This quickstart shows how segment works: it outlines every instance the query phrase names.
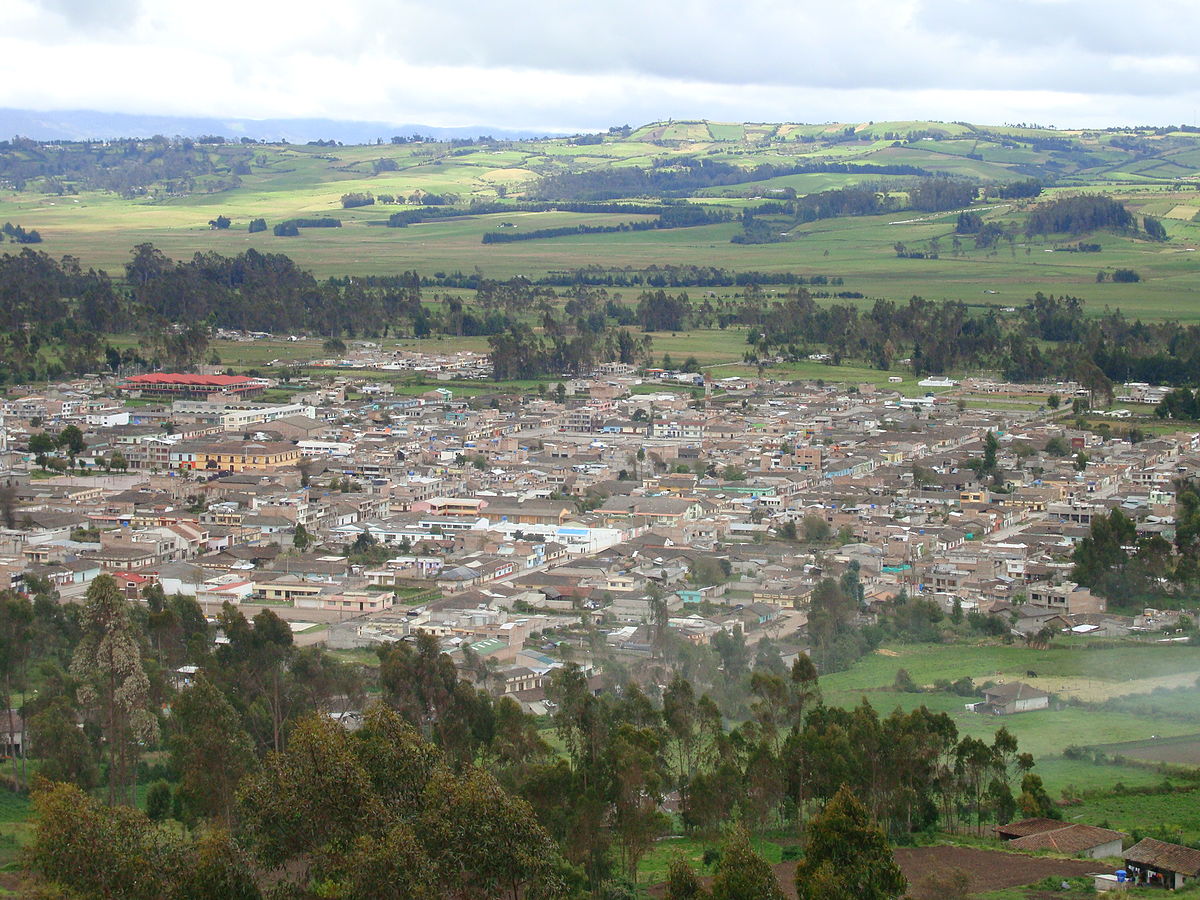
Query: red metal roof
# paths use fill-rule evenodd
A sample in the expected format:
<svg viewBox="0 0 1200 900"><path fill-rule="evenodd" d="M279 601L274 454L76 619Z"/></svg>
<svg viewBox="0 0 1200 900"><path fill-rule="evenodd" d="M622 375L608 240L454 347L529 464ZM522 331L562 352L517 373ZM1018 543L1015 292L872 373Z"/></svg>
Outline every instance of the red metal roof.
<svg viewBox="0 0 1200 900"><path fill-rule="evenodd" d="M200 386L229 386L254 382L257 380L246 376L152 373L130 376L126 381L135 384L187 385Z"/></svg>

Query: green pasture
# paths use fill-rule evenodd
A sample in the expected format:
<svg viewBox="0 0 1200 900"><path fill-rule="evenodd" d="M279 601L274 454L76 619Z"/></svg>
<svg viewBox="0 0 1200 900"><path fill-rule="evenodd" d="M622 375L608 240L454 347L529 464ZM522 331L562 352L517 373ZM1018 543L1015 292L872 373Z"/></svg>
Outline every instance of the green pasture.
<svg viewBox="0 0 1200 900"><path fill-rule="evenodd" d="M1130 833L1136 830L1144 834L1160 826L1175 830L1174 839L1189 842L1200 840L1200 788L1166 793L1143 794L1114 792L1084 800L1082 804L1063 809L1064 820L1096 825L1105 825Z"/></svg>
<svg viewBox="0 0 1200 900"><path fill-rule="evenodd" d="M1164 644L1127 641L1101 642L1102 649L1089 647L1077 638L1060 638L1050 650L1037 650L1017 644L1009 645L990 642L943 644L895 644L885 648L896 655L874 653L863 658L847 671L822 676L823 689L854 690L890 686L897 668L905 668L919 685L929 685L941 678L955 679L968 675L978 683L987 680L1012 680L1033 671L1040 677L1090 677L1100 681L1117 683L1183 672L1200 672L1200 648L1181 644Z"/></svg>
<svg viewBox="0 0 1200 900"><path fill-rule="evenodd" d="M21 850L32 836L32 824L29 820L32 812L32 805L26 796L3 790L0 794L0 868L17 861Z"/></svg>
<svg viewBox="0 0 1200 900"><path fill-rule="evenodd" d="M1125 682L1200 671L1200 648L1185 645L1124 642L1098 649L1077 641L1047 651L1000 643L893 645L884 649L898 655L869 654L846 671L820 677L822 693L829 704L851 708L865 699L883 714L897 708L909 711L922 705L950 715L960 733L987 739L1002 725L1017 736L1021 750L1034 753L1039 772L1054 795L1070 784L1082 790L1106 790L1120 781L1130 786L1152 783L1161 778L1150 768L1103 765L1061 758L1063 750L1071 745L1088 746L1143 740L1153 734L1166 737L1196 733L1196 719L1179 715L1178 708L1163 708L1157 701L1174 692L1141 693L1103 704L1081 705L1052 704L1051 709L998 717L968 712L966 704L973 701L947 692L903 693L891 689L898 670L904 667L918 685L930 686L936 681L971 677L977 686L987 681L1005 682L1027 679L1031 671L1053 687L1053 679L1094 681L1097 687L1118 686ZM1186 703L1187 691L1180 691L1180 705ZM1138 698L1146 699L1145 708L1138 705Z"/></svg>
<svg viewBox="0 0 1200 900"><path fill-rule="evenodd" d="M586 266L712 265L729 269L840 276L845 283L829 290L861 293L864 297L844 301L867 307L878 296L902 302L913 296L962 300L981 307L1020 306L1034 290L1082 297L1094 313L1113 306L1139 318L1199 321L1200 225L1178 215L1163 219L1171 240L1163 245L1107 234L1016 241L979 251L969 235L952 251L955 214L904 213L817 221L794 227L778 221L788 240L775 244L732 245L738 223L670 230L573 236L484 246L482 236L509 221L521 229L617 223L637 218L620 214L516 213L433 221L394 230L380 224L405 206L380 204L343 211L339 198L350 191L408 197L415 192L455 193L463 200L496 200L501 186L513 200L539 175L629 165L647 166L677 156L701 156L742 166L820 162L903 164L995 182L1009 181L1054 163L1061 184L1046 195L1102 189L1125 201L1137 215L1166 216L1179 206L1200 205L1200 192L1190 189L1200 165L1200 149L1191 135L1143 136L1156 150L1153 156L1133 154L1112 144L1112 135L916 122L811 125L693 122L653 123L636 130L631 137L586 146L555 139L453 148L444 143L339 147L277 145L256 147L250 173L232 190L174 196L157 193L131 198L95 191L62 196L8 189L0 192L0 220L39 230L45 242L36 248L56 256L67 254L119 276L133 246L149 240L176 260L201 252L284 252L320 277L344 274L389 274L413 268L422 274L479 270L489 277L531 276ZM791 175L697 191L697 196L737 207L786 186L805 194L876 180L902 192L909 177L848 173ZM272 225L289 217L334 215L345 223L338 229L304 229L293 238L246 233L247 222L260 216ZM990 220L1022 226L1028 204L985 203L981 211ZM1132 267L1144 280L1135 284L1096 283L1097 272ZM1060 152L1020 141L1048 137L1076 139L1081 149ZM894 244L925 252L939 242L939 259L897 259ZM1052 252L1056 246L1083 240L1103 245L1098 254ZM945 139L894 143L884 135L931 131ZM207 224L219 214L230 217L233 227L217 232ZM373 162L393 160L397 170L374 173Z"/></svg>

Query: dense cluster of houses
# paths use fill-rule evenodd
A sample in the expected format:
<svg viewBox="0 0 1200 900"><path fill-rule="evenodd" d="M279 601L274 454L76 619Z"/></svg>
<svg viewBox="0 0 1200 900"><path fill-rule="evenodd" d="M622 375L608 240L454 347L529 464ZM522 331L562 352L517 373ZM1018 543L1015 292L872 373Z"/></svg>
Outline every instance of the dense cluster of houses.
<svg viewBox="0 0 1200 900"><path fill-rule="evenodd" d="M367 344L310 379L174 374L81 380L0 397L0 586L21 589L41 577L75 600L100 573L110 573L132 601L151 585L195 597L209 615L226 603L272 610L333 648L362 648L431 633L476 683L543 714L548 674L567 660L589 663L597 633L612 653L633 659L654 653L656 626L698 645L739 627L751 642L770 636L787 662L806 649L809 599L821 579L854 570L862 591L859 617L871 622L904 592L938 603L948 614L995 613L1016 637L1065 631L1108 636L1170 625L1172 613L1114 614L1103 599L1071 580L1071 554L1097 517L1120 508L1143 534L1174 535L1174 480L1200 470L1200 435L1183 431L1133 443L1071 428L1070 419L1020 400L1079 393L1077 385L1012 385L980 380L931 384L924 395L896 375L883 387L642 371L614 363L537 393L507 395L463 388L488 370L479 354L384 353ZM998 830L1018 848L1103 857L1120 856L1123 834L1054 820L1025 820ZM1124 852L1129 882L1172 885L1200 874L1196 852L1146 839ZM1005 715L1048 708L1052 696L1027 683L987 684L976 712ZM56 434L78 427L87 446L30 449L38 433ZM978 472L989 433L995 440L995 472ZM1133 403L1157 395L1145 385L1126 385Z"/></svg>
<svg viewBox="0 0 1200 900"><path fill-rule="evenodd" d="M1173 532L1173 479L1200 468L1200 435L1183 432L1133 444L1082 431L1029 405L976 406L931 393L914 405L898 385L831 385L660 371L639 373L616 364L541 392L474 399L436 379L482 371L478 354L427 357L407 351L308 380L158 374L121 380L85 379L2 399L2 467L8 488L0 539L0 585L17 587L34 574L77 596L99 572L114 573L132 598L151 583L197 597L209 611L225 603L269 606L294 619L327 623L330 644L357 647L429 630L466 658L483 658L494 686L536 704L545 675L561 657L562 636L583 617L601 625L608 646L629 654L649 653L654 603L665 602L671 630L698 644L733 626L777 639L790 652L804 650L807 601L819 579L855 568L863 588L863 619L879 614L901 591L931 599L946 609L1000 614L1020 636L1051 629L1112 635L1163 624L1154 610L1139 618L1110 614L1103 599L1071 581L1070 554L1097 516L1120 507L1144 534ZM82 430L86 445L59 477L47 477L67 448L36 461L28 442L41 430L55 434L71 424ZM989 432L997 438L1000 480L974 470ZM980 705L993 713L1028 707L1033 695L997 696ZM1021 386L979 382L973 391L1028 396ZM433 381L415 386L389 369L431 374Z"/></svg>

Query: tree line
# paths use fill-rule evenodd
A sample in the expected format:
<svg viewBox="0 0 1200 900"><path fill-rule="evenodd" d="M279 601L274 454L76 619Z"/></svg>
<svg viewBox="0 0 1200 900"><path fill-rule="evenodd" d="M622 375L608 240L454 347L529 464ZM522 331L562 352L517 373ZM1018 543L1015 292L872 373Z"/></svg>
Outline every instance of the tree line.
<svg viewBox="0 0 1200 900"><path fill-rule="evenodd" d="M665 206L656 218L612 225L580 225L538 229L530 231L496 231L484 233L482 243L503 243L559 237L580 234L596 234L694 227L729 221L734 216L727 210L710 208L694 204Z"/></svg>
<svg viewBox="0 0 1200 900"><path fill-rule="evenodd" d="M905 165L878 165L847 163L805 163L794 165L761 164L746 168L710 159L684 157L658 160L649 168L635 167L613 167L577 173L566 173L544 176L528 187L526 193L530 199L598 201L632 197L657 196L681 196L705 188L763 181L787 175L832 172L842 174L930 176L927 170Z"/></svg>

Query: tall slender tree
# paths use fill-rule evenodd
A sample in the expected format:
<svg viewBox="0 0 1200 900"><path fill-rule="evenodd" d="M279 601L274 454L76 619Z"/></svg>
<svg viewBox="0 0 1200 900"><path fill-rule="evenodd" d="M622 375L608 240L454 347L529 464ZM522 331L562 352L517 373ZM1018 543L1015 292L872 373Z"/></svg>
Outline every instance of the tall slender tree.
<svg viewBox="0 0 1200 900"><path fill-rule="evenodd" d="M108 769L108 803L133 802L136 788L136 763L140 754L139 747L156 743L159 731L157 719L150 710L150 684L143 667L139 635L131 619L129 605L112 576L104 574L94 579L88 590L80 618L82 636L71 661L71 674L80 680L79 695L82 704L95 717L104 737Z"/></svg>

